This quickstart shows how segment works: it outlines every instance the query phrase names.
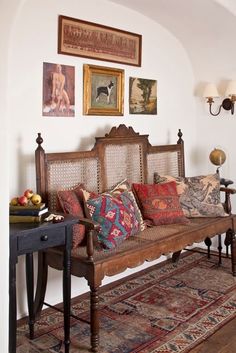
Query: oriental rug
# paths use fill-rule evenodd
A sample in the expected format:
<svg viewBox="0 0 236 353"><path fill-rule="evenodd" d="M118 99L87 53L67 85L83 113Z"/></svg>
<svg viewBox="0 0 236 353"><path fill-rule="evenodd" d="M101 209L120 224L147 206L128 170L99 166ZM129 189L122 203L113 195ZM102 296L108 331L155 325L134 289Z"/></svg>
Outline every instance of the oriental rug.
<svg viewBox="0 0 236 353"><path fill-rule="evenodd" d="M223 258L222 265L218 267L218 257L214 254L208 260L206 254L195 252L186 252L181 257L178 263L174 264L169 260L154 266L118 281L101 289L100 296L100 353L184 353L188 352L231 320L236 317L236 278L231 275L231 259ZM17 343L17 353L64 353L62 341L63 337L63 317L61 313L53 309L47 309L42 312L41 318L35 325L35 339L30 341L28 337L28 327L24 319L18 322ZM70 353L88 353L90 346L90 329L87 323L71 318L71 340ZM89 320L89 300L88 293L73 299L72 312L83 319Z"/></svg>

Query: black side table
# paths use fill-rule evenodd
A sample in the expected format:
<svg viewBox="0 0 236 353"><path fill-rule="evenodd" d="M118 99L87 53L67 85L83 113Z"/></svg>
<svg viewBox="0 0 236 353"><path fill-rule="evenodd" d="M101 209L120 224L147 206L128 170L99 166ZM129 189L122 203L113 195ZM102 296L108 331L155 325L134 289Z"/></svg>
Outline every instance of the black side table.
<svg viewBox="0 0 236 353"><path fill-rule="evenodd" d="M29 324L30 338L33 338L34 334L34 324L36 316L36 311L34 295L34 282L33 259L33 252L36 252L47 249L51 247L60 246L64 246L63 285L64 324L64 336L65 352L69 353L70 335L70 311L71 289L71 278L70 274L71 270L71 263L70 259L71 253L72 231L72 226L78 222L78 219L69 215L64 215L64 221L60 223L45 222L43 223L24 223L10 224L10 238L9 279L9 353L16 353L16 340L17 318L16 314L17 310L16 303L16 266L19 255L26 255L26 275L27 293L29 316Z"/></svg>

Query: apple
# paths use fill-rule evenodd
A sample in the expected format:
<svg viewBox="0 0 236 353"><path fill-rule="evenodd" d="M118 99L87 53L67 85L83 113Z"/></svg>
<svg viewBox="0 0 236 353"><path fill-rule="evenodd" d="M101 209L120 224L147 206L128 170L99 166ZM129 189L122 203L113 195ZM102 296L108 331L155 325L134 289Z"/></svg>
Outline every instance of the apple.
<svg viewBox="0 0 236 353"><path fill-rule="evenodd" d="M24 196L28 197L27 198L27 199L31 199L31 198L33 195L33 191L31 189L27 189L26 191L25 189Z"/></svg>
<svg viewBox="0 0 236 353"><path fill-rule="evenodd" d="M31 200L31 202L35 205L40 204L42 200L41 196L38 194L33 194L33 195L30 200Z"/></svg>
<svg viewBox="0 0 236 353"><path fill-rule="evenodd" d="M18 205L18 197L15 197L11 199L10 204L11 206L15 206Z"/></svg>
<svg viewBox="0 0 236 353"><path fill-rule="evenodd" d="M19 197L18 200L18 204L22 206L26 206L28 204L28 200L26 196L24 195L23 195Z"/></svg>

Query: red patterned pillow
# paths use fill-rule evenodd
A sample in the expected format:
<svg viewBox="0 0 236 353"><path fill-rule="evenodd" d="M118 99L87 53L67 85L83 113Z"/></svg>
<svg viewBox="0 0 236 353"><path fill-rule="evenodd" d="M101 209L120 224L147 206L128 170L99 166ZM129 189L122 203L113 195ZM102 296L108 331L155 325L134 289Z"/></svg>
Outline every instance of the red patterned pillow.
<svg viewBox="0 0 236 353"><path fill-rule="evenodd" d="M59 202L63 212L69 214L74 215L72 216L84 217L84 212L82 206L80 205L84 204L80 202L79 198L81 186L79 186L74 189L70 190L66 190L58 191L57 193ZM77 224L73 226L73 234L72 247L75 248L82 242L85 236L85 226L81 224Z"/></svg>
<svg viewBox="0 0 236 353"><path fill-rule="evenodd" d="M134 184L132 185L136 195L137 195L141 208L142 213L144 218L151 220L154 225L162 225L178 223L187 223L188 221L184 215L181 207L179 201L179 197L177 193L176 187L176 183L173 181L168 183L162 184Z"/></svg>

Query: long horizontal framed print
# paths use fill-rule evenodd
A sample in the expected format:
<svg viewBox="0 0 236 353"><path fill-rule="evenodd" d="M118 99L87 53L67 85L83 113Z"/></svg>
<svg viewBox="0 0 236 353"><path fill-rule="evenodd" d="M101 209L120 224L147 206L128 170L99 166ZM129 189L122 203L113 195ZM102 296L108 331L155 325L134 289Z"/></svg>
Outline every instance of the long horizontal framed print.
<svg viewBox="0 0 236 353"><path fill-rule="evenodd" d="M62 54L78 56L93 59L114 62L136 66L141 66L142 35L138 34L94 23L61 15L59 16L58 31L58 53Z"/></svg>
<svg viewBox="0 0 236 353"><path fill-rule="evenodd" d="M84 72L83 84L84 98L83 111L85 115L104 115L108 116L119 115L123 115L124 105L124 70L120 69L85 64L83 68Z"/></svg>

